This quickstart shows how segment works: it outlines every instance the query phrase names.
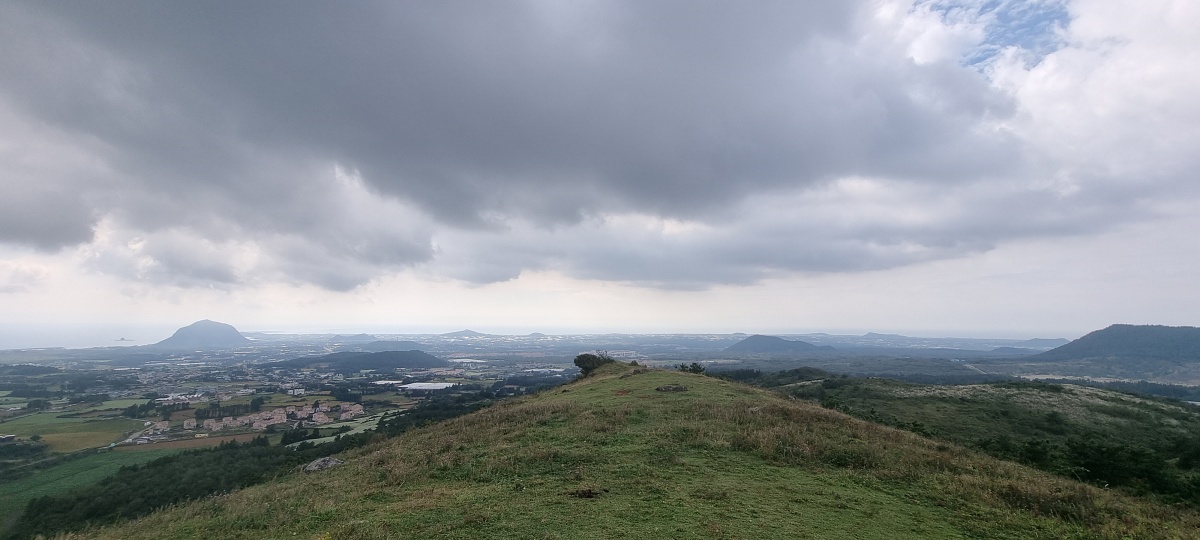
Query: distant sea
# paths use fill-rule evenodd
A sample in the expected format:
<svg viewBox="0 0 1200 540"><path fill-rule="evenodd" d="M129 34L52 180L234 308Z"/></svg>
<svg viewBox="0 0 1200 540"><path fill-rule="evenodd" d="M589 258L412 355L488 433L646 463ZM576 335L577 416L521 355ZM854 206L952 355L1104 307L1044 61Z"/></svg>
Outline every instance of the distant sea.
<svg viewBox="0 0 1200 540"><path fill-rule="evenodd" d="M144 345L155 343L168 337L175 331L175 327L150 327L118 324L78 326L58 325L0 324L0 349L114 347Z"/></svg>

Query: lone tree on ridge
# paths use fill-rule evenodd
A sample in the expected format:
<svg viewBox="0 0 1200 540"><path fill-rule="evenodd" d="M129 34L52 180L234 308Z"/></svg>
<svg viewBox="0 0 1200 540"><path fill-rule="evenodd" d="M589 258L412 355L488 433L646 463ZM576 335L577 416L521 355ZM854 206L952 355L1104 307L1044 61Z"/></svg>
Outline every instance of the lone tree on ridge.
<svg viewBox="0 0 1200 540"><path fill-rule="evenodd" d="M596 353L585 353L575 356L574 363L581 371L581 377L585 377L589 375L596 369L603 365L615 362L615 360L603 351Z"/></svg>

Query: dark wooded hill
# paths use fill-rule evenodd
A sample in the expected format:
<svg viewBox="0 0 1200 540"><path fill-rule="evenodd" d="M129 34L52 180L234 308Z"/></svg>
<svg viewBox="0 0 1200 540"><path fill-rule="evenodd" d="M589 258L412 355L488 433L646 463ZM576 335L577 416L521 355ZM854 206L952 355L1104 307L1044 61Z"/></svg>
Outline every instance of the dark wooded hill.
<svg viewBox="0 0 1200 540"><path fill-rule="evenodd" d="M1062 360L1108 358L1148 359L1200 362L1200 327L1177 327L1154 325L1137 325L1115 324L1104 329L1092 332L1067 344L1032 357L1043 360Z"/></svg>

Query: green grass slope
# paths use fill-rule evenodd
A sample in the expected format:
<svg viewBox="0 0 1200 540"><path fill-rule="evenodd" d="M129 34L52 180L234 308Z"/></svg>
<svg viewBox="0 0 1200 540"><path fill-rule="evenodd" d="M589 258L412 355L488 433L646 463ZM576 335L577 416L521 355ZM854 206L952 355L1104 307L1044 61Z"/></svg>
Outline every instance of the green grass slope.
<svg viewBox="0 0 1200 540"><path fill-rule="evenodd" d="M104 452L64 462L53 467L16 480L0 483L0 530L21 514L30 500L36 497L61 494L76 488L91 484L114 473L121 467L143 463L174 453L174 451L143 450L138 452Z"/></svg>
<svg viewBox="0 0 1200 540"><path fill-rule="evenodd" d="M754 388L703 376L611 365L585 380L418 430L347 455L347 464L323 472L292 476L238 492L166 510L126 524L68 537L73 538L320 538L339 539L402 538L1192 538L1200 523L1197 513L1124 496L1043 473ZM658 392L656 386L686 384L687 392Z"/></svg>
<svg viewBox="0 0 1200 540"><path fill-rule="evenodd" d="M1166 442L1175 437L1200 437L1200 409L1175 400L1136 395L1077 385L1016 382L964 385L919 385L883 379L852 379L846 378L795 385L780 389L795 397L820 401L829 406L848 410L857 416L887 424L918 425L931 435L963 443L1001 437L1023 440L1031 438L1059 440L1085 432L1116 440Z"/></svg>
<svg viewBox="0 0 1200 540"><path fill-rule="evenodd" d="M816 401L866 420L903 428L946 441L977 448L995 456L1031 465L1069 477L1126 490L1140 495L1150 493L1166 496L1168 501L1200 502L1200 409L1178 401L1144 397L1085 386L1015 382L972 385L918 385L880 379L833 378L777 388L789 396Z"/></svg>

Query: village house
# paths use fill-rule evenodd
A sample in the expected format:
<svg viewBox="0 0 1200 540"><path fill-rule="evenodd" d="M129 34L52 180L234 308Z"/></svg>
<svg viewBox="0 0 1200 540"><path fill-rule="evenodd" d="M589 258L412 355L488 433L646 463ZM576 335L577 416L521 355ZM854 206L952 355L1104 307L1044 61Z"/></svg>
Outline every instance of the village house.
<svg viewBox="0 0 1200 540"><path fill-rule="evenodd" d="M340 420L348 420L364 414L364 407L360 404L343 404L340 408L342 413L338 416Z"/></svg>

